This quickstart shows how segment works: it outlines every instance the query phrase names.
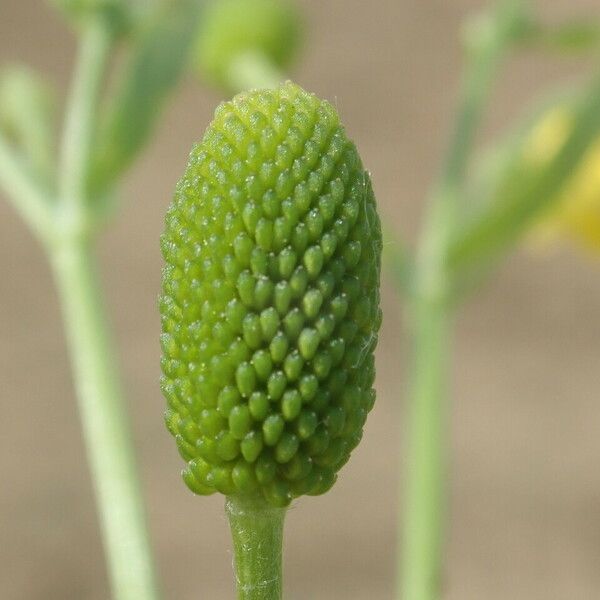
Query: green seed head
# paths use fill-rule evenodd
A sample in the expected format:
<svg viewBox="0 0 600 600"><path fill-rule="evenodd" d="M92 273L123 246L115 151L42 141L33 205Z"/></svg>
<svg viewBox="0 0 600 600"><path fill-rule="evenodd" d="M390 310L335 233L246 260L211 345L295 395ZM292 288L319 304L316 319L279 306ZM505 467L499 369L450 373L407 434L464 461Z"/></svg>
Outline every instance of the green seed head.
<svg viewBox="0 0 600 600"><path fill-rule="evenodd" d="M370 180L332 105L288 82L276 89L241 94L219 107L201 142L194 148L167 215L161 246L165 260L160 307L162 322L162 388L168 403L166 422L187 465L182 477L195 493L260 494L273 505L286 506L295 496L327 492L361 436L366 417L373 404L374 352L381 319L379 296L381 232Z"/></svg>
<svg viewBox="0 0 600 600"><path fill-rule="evenodd" d="M294 6L287 0L214 0L208 2L201 20L194 57L197 67L202 75L214 84L227 88L229 84L228 72L235 60L248 53L263 55L276 66L282 68L288 65L296 51L300 38L300 18Z"/></svg>

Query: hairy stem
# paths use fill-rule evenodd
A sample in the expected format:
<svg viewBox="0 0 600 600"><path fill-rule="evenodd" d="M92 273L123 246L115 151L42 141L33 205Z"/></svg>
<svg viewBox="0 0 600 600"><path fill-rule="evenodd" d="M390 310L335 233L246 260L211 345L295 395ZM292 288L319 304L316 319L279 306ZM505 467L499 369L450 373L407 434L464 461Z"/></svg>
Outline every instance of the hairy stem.
<svg viewBox="0 0 600 600"><path fill-rule="evenodd" d="M231 529L234 553L234 565L237 587L238 600L280 600L282 596L282 558L283 526L286 509L273 507L260 498L227 497L225 506Z"/></svg>
<svg viewBox="0 0 600 600"><path fill-rule="evenodd" d="M116 600L153 600L158 598L153 572L153 567L133 450L132 437L125 412L121 387L115 366L116 351L109 337L107 320L102 302L95 261L88 240L67 240L53 248L51 259L65 323L83 431L91 474L94 484L113 595Z"/></svg>

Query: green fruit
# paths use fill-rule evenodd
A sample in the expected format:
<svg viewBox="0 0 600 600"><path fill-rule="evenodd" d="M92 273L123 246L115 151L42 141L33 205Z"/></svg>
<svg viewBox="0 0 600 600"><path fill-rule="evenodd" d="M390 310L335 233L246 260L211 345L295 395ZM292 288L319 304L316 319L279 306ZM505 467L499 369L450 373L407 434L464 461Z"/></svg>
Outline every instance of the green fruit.
<svg viewBox="0 0 600 600"><path fill-rule="evenodd" d="M334 484L337 472L361 438L366 415L373 405L374 353L381 317L379 298L381 231L370 181L353 143L348 139L333 106L289 82L273 90L244 93L219 106L201 142L195 146L166 217L166 229L160 242L165 260L160 307L162 322L162 388L168 403L166 422L188 464L183 480L196 493L261 494L270 504L285 505L298 495L324 493Z"/></svg>
<svg viewBox="0 0 600 600"><path fill-rule="evenodd" d="M212 83L225 88L229 88L229 70L235 60L245 54L260 54L278 68L286 67L294 56L300 39L299 15L292 3L287 0L212 0L206 4L200 25L194 56L195 63L201 74Z"/></svg>

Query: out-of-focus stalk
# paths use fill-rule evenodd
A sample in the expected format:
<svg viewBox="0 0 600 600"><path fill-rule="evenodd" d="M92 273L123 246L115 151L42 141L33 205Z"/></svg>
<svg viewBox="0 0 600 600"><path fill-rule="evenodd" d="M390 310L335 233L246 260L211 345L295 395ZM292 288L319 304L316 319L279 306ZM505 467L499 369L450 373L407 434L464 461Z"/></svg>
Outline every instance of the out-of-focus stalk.
<svg viewBox="0 0 600 600"><path fill-rule="evenodd" d="M453 283L447 268L447 256L459 213L467 163L471 153L475 132L495 74L522 16L522 3L518 0L504 0L469 32L466 73L463 80L455 129L451 139L446 163L439 183L434 189L416 262L412 311L414 353L412 367L412 382L409 411L408 456L403 525L399 587L399 597L403 600L436 600L439 596L443 549L443 526L446 510L446 404L448 389L447 373L453 312L451 298Z"/></svg>

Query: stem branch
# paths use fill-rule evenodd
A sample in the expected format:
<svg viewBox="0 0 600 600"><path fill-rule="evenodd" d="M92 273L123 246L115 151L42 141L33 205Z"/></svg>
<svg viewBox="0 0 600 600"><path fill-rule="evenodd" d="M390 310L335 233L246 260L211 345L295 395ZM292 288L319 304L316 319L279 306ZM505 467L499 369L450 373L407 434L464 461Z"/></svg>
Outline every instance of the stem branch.
<svg viewBox="0 0 600 600"><path fill-rule="evenodd" d="M73 221L84 216L87 197L87 181L95 132L100 91L109 57L114 34L109 24L102 15L97 15L86 23L83 31L66 114L61 152L60 175L60 196Z"/></svg>
<svg viewBox="0 0 600 600"><path fill-rule="evenodd" d="M39 187L32 173L28 171L24 163L5 138L0 133L0 185L6 190L6 195L22 218L41 239L47 239L53 227L50 200L45 194L44 190Z"/></svg>
<svg viewBox="0 0 600 600"><path fill-rule="evenodd" d="M63 314L88 461L94 486L114 600L156 600L158 596L133 450L133 443L116 366L116 351L110 339L92 248L90 227L96 219L89 206L88 179L101 89L114 39L114 32L105 16L100 12L89 17L83 26L78 57L65 119L59 178L58 203L54 203L51 192L42 188L10 144L0 134L0 182L24 219L45 243L53 271Z"/></svg>

